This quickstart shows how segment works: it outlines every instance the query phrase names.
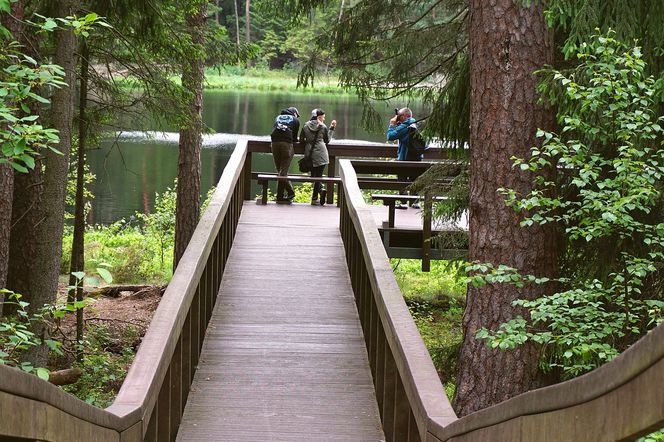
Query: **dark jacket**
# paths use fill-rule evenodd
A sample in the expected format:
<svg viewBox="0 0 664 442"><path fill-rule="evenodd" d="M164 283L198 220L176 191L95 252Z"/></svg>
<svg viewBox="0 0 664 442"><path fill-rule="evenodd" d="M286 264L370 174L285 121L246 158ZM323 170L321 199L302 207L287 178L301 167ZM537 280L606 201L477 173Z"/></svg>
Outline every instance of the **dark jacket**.
<svg viewBox="0 0 664 442"><path fill-rule="evenodd" d="M275 120L271 134L271 140L274 142L283 141L281 142L295 143L297 142L297 138L300 126L300 123L296 115L292 113L289 109L283 109Z"/></svg>
<svg viewBox="0 0 664 442"><path fill-rule="evenodd" d="M305 156L311 156L313 167L325 165L329 163L329 157L326 145L327 145L333 136L334 130L328 128L325 124L321 123L316 119L306 121L300 134L300 142L304 144L305 148Z"/></svg>

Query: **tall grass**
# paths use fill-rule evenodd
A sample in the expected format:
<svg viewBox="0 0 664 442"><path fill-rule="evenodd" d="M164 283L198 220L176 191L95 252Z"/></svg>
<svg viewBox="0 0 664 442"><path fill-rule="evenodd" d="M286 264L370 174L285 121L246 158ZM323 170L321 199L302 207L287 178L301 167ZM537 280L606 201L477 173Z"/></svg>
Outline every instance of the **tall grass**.
<svg viewBox="0 0 664 442"><path fill-rule="evenodd" d="M316 77L313 85L305 88L297 86L297 73L290 71L276 71L253 69L227 68L220 71L211 69L207 70L205 88L210 89L245 90L270 91L286 91L290 93L317 94L345 94L344 89L339 86L337 78L333 76L324 76Z"/></svg>

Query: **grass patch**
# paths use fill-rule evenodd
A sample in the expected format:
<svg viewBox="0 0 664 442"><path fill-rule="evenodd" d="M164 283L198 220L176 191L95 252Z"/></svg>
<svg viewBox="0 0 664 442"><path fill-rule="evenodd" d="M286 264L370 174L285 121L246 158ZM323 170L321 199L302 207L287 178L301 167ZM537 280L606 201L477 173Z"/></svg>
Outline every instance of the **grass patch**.
<svg viewBox="0 0 664 442"><path fill-rule="evenodd" d="M449 261L431 261L431 272L421 272L421 260L392 259L391 261L397 282L404 296L406 302L430 355L450 401L454 395L456 380L456 365L463 336L462 329L462 320L466 289L460 276L461 265L457 262Z"/></svg>
<svg viewBox="0 0 664 442"><path fill-rule="evenodd" d="M205 89L238 90L279 91L286 91L290 93L317 94L346 94L345 90L339 86L337 76L317 76L313 86L297 88L297 73L286 71L252 70L234 69L229 68L221 71L210 69L206 71Z"/></svg>
<svg viewBox="0 0 664 442"><path fill-rule="evenodd" d="M166 244L162 244L161 239L151 234L139 224L122 220L107 226L90 226L85 233L85 260L86 284L99 285L102 281L88 281L96 272L96 268L102 263L108 264L114 283L161 284L167 283L172 275L172 264L173 246L171 240ZM66 234L63 240L63 255L61 267L61 274L67 274L69 270L71 252L72 234Z"/></svg>

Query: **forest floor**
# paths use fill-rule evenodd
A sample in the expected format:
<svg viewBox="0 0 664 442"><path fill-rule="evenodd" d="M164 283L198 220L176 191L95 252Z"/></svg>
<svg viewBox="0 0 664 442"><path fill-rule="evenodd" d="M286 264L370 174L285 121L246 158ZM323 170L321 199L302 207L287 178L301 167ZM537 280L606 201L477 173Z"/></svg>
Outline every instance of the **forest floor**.
<svg viewBox="0 0 664 442"><path fill-rule="evenodd" d="M53 338L62 342L63 355L52 354L49 360L49 370L60 370L73 367L81 368L82 374L77 382L62 387L67 391L85 401L101 407L109 406L119 389L162 296L162 291L159 285L137 292L122 292L116 297L99 296L89 297L90 303L84 310L84 335L83 344L79 349L82 353L82 359L76 362L76 315L72 313L68 314L56 324ZM66 300L66 288L62 287L61 294L62 300Z"/></svg>

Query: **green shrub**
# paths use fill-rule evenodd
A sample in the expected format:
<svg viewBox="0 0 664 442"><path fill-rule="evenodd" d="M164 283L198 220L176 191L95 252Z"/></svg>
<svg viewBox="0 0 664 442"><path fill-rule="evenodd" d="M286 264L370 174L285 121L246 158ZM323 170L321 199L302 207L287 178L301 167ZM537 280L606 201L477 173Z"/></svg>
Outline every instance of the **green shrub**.
<svg viewBox="0 0 664 442"><path fill-rule="evenodd" d="M83 354L82 361L76 365L81 369L83 374L76 383L64 386L62 388L88 403L101 408L107 407L111 404L120 388L130 365L133 360L138 342L138 331L132 327L128 327L121 339L114 339L106 326L90 326L87 330L83 346Z"/></svg>
<svg viewBox="0 0 664 442"><path fill-rule="evenodd" d="M395 276L416 325L429 352L435 367L444 385L449 398L453 398L456 372L456 364L462 340L462 320L465 295L465 288L462 263L453 261L431 261L431 272L421 272L421 260L391 259Z"/></svg>
<svg viewBox="0 0 664 442"><path fill-rule="evenodd" d="M664 298L661 290L664 259L664 225L661 221L664 168L663 130L664 117L658 116L657 87L654 79L645 75L645 65L639 48L628 48L609 35L595 35L590 44L581 45L580 65L568 74L553 70L544 71L551 80L541 88L559 109L560 134L538 131L543 146L533 148L529 159L516 159L516 166L534 173L536 187L530 194L522 195L511 189L501 189L507 198L507 204L525 216L522 226L555 224L563 234L560 278L549 275L521 275L513 268L476 263L468 269L478 273L470 279L474 284L507 283L519 285L555 283L555 293L532 300L517 300L514 304L529 309L530 318L518 317L501 325L498 330L480 330L477 336L496 348L511 349L529 340L542 344L544 349L541 365L545 371L556 370L565 378L577 376L611 360L647 331L664 320ZM558 170L557 176L552 178L551 168Z"/></svg>

